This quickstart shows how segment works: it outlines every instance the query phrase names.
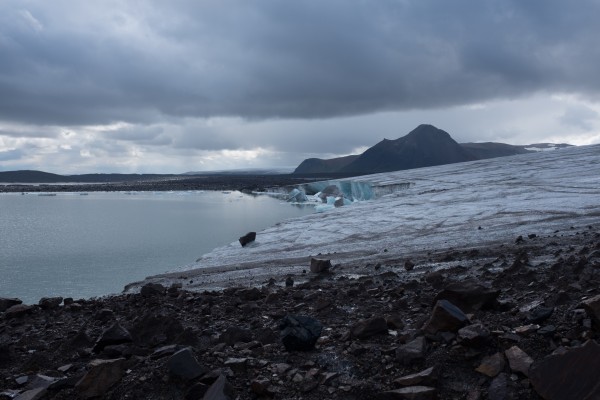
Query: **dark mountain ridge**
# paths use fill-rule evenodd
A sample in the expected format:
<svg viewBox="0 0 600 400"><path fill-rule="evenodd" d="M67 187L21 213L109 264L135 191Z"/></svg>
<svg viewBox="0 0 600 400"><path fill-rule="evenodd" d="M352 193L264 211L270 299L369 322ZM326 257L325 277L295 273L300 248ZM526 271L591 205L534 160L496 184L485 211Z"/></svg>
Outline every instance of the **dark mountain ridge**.
<svg viewBox="0 0 600 400"><path fill-rule="evenodd" d="M459 144L446 132L431 125L424 124L419 126L406 135L395 140L385 139L368 149L360 155L348 156L326 160L316 158L304 160L295 170L293 174L312 174L335 173L347 175L360 175L424 167L499 157L530 153L535 152L533 148L541 150L566 147L571 145L563 144L512 145L501 143L469 143Z"/></svg>

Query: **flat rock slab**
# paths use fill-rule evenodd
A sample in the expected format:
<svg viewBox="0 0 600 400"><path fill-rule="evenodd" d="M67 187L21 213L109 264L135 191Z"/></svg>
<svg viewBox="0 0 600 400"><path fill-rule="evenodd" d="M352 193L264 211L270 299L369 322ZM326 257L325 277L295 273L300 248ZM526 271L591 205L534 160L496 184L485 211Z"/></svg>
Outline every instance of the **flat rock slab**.
<svg viewBox="0 0 600 400"><path fill-rule="evenodd" d="M377 398L379 400L432 400L437 399L437 391L435 388L426 386L410 386L405 388L383 392L378 395Z"/></svg>
<svg viewBox="0 0 600 400"><path fill-rule="evenodd" d="M125 372L125 358L102 360L98 359L90 362L88 371L80 381L76 384L76 388L81 398L85 399L97 397L101 396L107 392L114 384L121 380Z"/></svg>
<svg viewBox="0 0 600 400"><path fill-rule="evenodd" d="M395 379L393 382L403 386L424 385L433 384L437 379L437 370L435 366L426 369L417 373L408 375Z"/></svg>
<svg viewBox="0 0 600 400"><path fill-rule="evenodd" d="M516 372L520 372L529 377L529 369L532 363L533 363L533 359L517 346L513 346L504 352L508 360L511 370Z"/></svg>
<svg viewBox="0 0 600 400"><path fill-rule="evenodd" d="M529 378L536 392L543 398L547 400L563 400L600 399L600 345L590 340L582 346L570 349L561 354L549 356L533 364L530 370Z"/></svg>
<svg viewBox="0 0 600 400"><path fill-rule="evenodd" d="M476 369L476 371L485 375L489 377L495 377L504 370L506 363L504 357L501 353L496 353L492 355L484 358L481 363Z"/></svg>

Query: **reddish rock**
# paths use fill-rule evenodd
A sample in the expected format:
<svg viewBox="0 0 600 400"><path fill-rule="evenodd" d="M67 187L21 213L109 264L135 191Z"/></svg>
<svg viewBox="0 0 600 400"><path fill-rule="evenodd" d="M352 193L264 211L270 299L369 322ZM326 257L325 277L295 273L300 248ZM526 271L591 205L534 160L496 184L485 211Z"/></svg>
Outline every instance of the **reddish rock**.
<svg viewBox="0 0 600 400"><path fill-rule="evenodd" d="M505 361L504 356L500 353L494 353L496 354L484 358L481 363L476 369L476 371L485 375L489 377L496 377L499 373L503 371L505 367Z"/></svg>
<svg viewBox="0 0 600 400"><path fill-rule="evenodd" d="M504 352L508 360L511 370L522 373L527 376L529 375L529 369L532 363L533 363L533 359L517 346L513 346Z"/></svg>
<svg viewBox="0 0 600 400"><path fill-rule="evenodd" d="M90 362L88 371L81 380L77 383L75 387L81 398L85 399L102 396L116 383L121 380L125 372L125 358L102 360L98 359Z"/></svg>
<svg viewBox="0 0 600 400"><path fill-rule="evenodd" d="M600 385L599 381L600 361L600 345L590 340L581 346L570 349L560 354L549 356L533 364L530 369L529 378L536 392L546 400L561 400L600 399Z"/></svg>

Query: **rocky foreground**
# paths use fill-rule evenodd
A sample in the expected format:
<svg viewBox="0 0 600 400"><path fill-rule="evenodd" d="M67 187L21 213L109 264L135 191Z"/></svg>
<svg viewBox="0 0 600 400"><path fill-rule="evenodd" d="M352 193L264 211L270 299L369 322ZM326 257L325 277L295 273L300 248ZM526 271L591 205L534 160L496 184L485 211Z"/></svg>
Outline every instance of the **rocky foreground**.
<svg viewBox="0 0 600 400"><path fill-rule="evenodd" d="M168 289L156 283L146 284L139 293L89 300L47 298L30 307L14 299L0 299L0 399L72 399L76 398L135 399L350 399L600 399L600 234L595 226L572 228L543 237L534 235L506 238L505 242L481 248L444 249L380 264L331 266L328 261L313 261L299 276L275 277L257 287L234 287L221 291L189 292L176 283Z"/></svg>

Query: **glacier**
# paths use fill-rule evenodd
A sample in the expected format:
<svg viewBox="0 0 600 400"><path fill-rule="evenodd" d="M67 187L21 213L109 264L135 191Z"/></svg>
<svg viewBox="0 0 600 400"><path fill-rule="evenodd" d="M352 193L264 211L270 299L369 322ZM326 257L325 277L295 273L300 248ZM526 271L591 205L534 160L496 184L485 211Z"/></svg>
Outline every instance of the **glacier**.
<svg viewBox="0 0 600 400"><path fill-rule="evenodd" d="M600 144L558 150L371 175L336 181L309 183L296 190L309 197L333 184L353 203L351 207L336 208L327 203L327 212L313 214L285 221L259 232L254 245L242 248L236 241L205 254L196 261L173 272L149 278L155 280L193 278L194 284L188 288L220 288L239 280L259 279L288 274L302 274L311 256L328 257L334 264L349 265L394 262L416 252L423 253L442 248L478 248L514 240L517 236L530 234L547 235L568 231L571 226L581 227L600 223Z"/></svg>

